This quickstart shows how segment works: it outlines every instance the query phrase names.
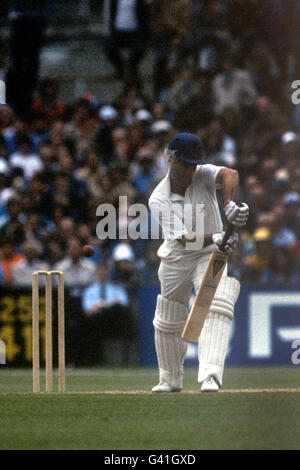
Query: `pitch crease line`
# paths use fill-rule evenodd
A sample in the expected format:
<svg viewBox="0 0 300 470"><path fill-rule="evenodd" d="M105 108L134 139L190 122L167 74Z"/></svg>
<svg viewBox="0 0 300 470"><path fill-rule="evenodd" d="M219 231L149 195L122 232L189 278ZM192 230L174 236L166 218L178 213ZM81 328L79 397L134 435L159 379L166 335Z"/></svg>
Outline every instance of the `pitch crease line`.
<svg viewBox="0 0 300 470"><path fill-rule="evenodd" d="M253 389L227 389L221 390L217 393L202 393L198 390L185 390L181 392L168 394L169 395L183 395L187 394L210 395L224 394L267 393L300 393L300 388L275 388ZM112 390L110 391L78 391L56 392L46 393L48 392L41 392L35 395L52 396L75 395L150 395L154 396L161 395L166 395L166 393L153 393L150 391L139 390L131 391L124 391ZM25 395L34 395L32 392L0 392L0 396L18 395L22 396Z"/></svg>

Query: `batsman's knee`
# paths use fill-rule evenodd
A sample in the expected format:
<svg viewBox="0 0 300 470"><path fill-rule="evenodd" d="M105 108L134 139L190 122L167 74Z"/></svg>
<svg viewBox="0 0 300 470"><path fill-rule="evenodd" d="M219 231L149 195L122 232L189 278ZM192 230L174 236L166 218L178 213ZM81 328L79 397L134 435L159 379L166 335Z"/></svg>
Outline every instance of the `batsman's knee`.
<svg viewBox="0 0 300 470"><path fill-rule="evenodd" d="M153 324L156 329L161 331L165 333L176 334L181 333L184 327L188 313L185 305L179 302L170 300L159 295L158 294L156 309Z"/></svg>
<svg viewBox="0 0 300 470"><path fill-rule="evenodd" d="M231 319L233 318L234 308L236 302L238 298L240 290L240 285L239 281L232 277L224 276L220 281L220 282L210 308L210 312L217 313L224 315Z"/></svg>

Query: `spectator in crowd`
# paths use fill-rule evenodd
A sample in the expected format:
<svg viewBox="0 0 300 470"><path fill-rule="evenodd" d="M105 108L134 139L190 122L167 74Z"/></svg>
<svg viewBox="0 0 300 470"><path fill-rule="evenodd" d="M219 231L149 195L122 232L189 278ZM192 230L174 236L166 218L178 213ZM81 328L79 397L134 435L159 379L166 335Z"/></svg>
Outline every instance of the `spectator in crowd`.
<svg viewBox="0 0 300 470"><path fill-rule="evenodd" d="M101 164L97 150L92 146L87 152L84 161L83 165L75 172L76 179L85 181L86 184L90 191L92 197L100 197L102 194L101 181L104 176L106 172L105 166Z"/></svg>
<svg viewBox="0 0 300 470"><path fill-rule="evenodd" d="M5 205L5 213L2 219L0 227L0 236L5 237L11 240L11 242L18 246L24 241L25 225L25 220L23 219L21 198L16 194L9 198Z"/></svg>
<svg viewBox="0 0 300 470"><path fill-rule="evenodd" d="M5 217L5 207L7 203L7 202L14 194L14 189L8 185L8 165L5 159L0 158L0 234L1 232L1 227L3 224L3 217Z"/></svg>
<svg viewBox="0 0 300 470"><path fill-rule="evenodd" d="M276 78L273 71L272 62L271 57L266 47L263 43L254 41L250 48L246 63L247 69L252 77L256 89L259 95L263 95L268 97L272 100L284 105L284 100L282 100L282 84ZM273 86L269 86L271 82Z"/></svg>
<svg viewBox="0 0 300 470"><path fill-rule="evenodd" d="M33 102L32 107L32 111L39 114L41 118L45 123L46 126L49 126L54 120L59 118L63 118L66 112L66 105L58 99L59 84L55 79L51 78L46 78L41 81L39 88L39 96Z"/></svg>
<svg viewBox="0 0 300 470"><path fill-rule="evenodd" d="M51 134L50 129L49 129L42 113L38 111L34 111L32 114L31 121L31 129L30 136L32 141L33 147L34 152L38 152L41 145L48 140Z"/></svg>
<svg viewBox="0 0 300 470"><path fill-rule="evenodd" d="M286 227L291 230L294 230L298 238L300 235L300 194L294 192L290 192L286 193L283 199L283 204L285 209L285 213L284 220Z"/></svg>
<svg viewBox="0 0 300 470"><path fill-rule="evenodd" d="M51 234L46 236L43 240L44 254L44 259L46 263L48 263L49 266L53 271L56 266L64 257L64 248L62 239L56 234Z"/></svg>
<svg viewBox="0 0 300 470"><path fill-rule="evenodd" d="M111 270L113 279L126 290L129 296L133 301L135 296L138 282L138 272L136 262L136 256L133 247L134 244L128 235L128 238L121 241L117 242L112 251L111 256Z"/></svg>
<svg viewBox="0 0 300 470"><path fill-rule="evenodd" d="M118 305L124 306L128 306L128 297L124 289L109 281L109 274L106 265L101 263L97 268L96 277L89 287L87 287L83 293L82 301L84 310L87 315L93 315L101 313L101 311Z"/></svg>
<svg viewBox="0 0 300 470"><path fill-rule="evenodd" d="M95 277L96 268L94 263L88 260L82 256L82 246L78 238L72 237L67 240L66 249L66 256L63 260L58 262L56 266L56 269L64 272L64 277L65 285L69 287L83 287L88 285L92 283Z"/></svg>
<svg viewBox="0 0 300 470"><path fill-rule="evenodd" d="M44 177L47 182L49 187L53 186L54 179L55 175L55 171L57 168L57 155L55 147L51 144L50 140L46 140L40 143L38 150L42 162L43 168L42 173Z"/></svg>
<svg viewBox="0 0 300 470"><path fill-rule="evenodd" d="M292 255L290 251L286 248L282 247L275 247L273 251L268 264L262 274L259 282L278 283L282 285L295 283L299 281L299 276L297 270L294 269L295 267L292 261Z"/></svg>
<svg viewBox="0 0 300 470"><path fill-rule="evenodd" d="M106 264L100 263L97 268L96 281L84 290L82 298L82 307L89 320L90 326L88 341L93 344L93 355L98 360L103 360L103 340L109 338L111 342L118 340L125 342L122 346L122 360L126 363L128 359L128 342L135 338L135 323L130 308L129 299L125 289L109 279L109 273Z"/></svg>
<svg viewBox="0 0 300 470"><path fill-rule="evenodd" d="M220 118L212 121L211 122L203 133L203 139L205 147L205 151L207 155L207 160L211 163L222 166L235 167L237 161L236 157L237 151L237 147L235 139L230 136L225 134L224 129L222 126Z"/></svg>
<svg viewBox="0 0 300 470"><path fill-rule="evenodd" d="M220 57L229 44L231 39L228 26L227 13L227 5L223 2L219 0L207 0L203 1L195 0L192 3L192 7L189 22L189 26L185 35L180 45L181 55L186 57L190 55L192 56L194 67L198 67L207 72L214 72L218 69Z"/></svg>
<svg viewBox="0 0 300 470"><path fill-rule="evenodd" d="M267 191L261 182L258 182L258 183L252 186L249 190L247 199L253 208L254 214L254 218L256 215L256 217L261 213L269 212L268 211L271 206L271 202L272 198L270 194L267 193Z"/></svg>
<svg viewBox="0 0 300 470"><path fill-rule="evenodd" d="M38 80L39 60L39 55L41 47L43 43L45 27L46 27L49 14L50 0L14 0L10 5L9 18L11 22L11 67L9 71L8 78L7 95L8 103L12 105L17 113L22 117L28 118L32 101L34 91Z"/></svg>
<svg viewBox="0 0 300 470"><path fill-rule="evenodd" d="M264 16L266 13L260 0L236 0L232 2L227 2L228 14L228 25L231 36L232 42L238 41L240 50L242 55L247 54L251 45L258 39L259 33L263 33L263 29L266 19Z"/></svg>
<svg viewBox="0 0 300 470"><path fill-rule="evenodd" d="M200 94L200 87L195 78L195 74L193 68L187 64L183 64L180 69L178 76L178 78L172 85L170 89L169 104L170 109L174 114L181 111L184 107L186 111L192 101L196 96Z"/></svg>
<svg viewBox="0 0 300 470"><path fill-rule="evenodd" d="M288 55L294 56L295 62L295 68L296 76L299 69L299 62L297 50L298 46L298 36L297 32L299 29L299 3L295 0L290 0L288 3L283 0L268 0L262 5L261 12L262 19L259 32L260 36L265 42L268 48L272 54L278 69L279 80L283 84L288 78L289 68L287 62ZM272 15L272 26L268 20Z"/></svg>
<svg viewBox="0 0 300 470"><path fill-rule="evenodd" d="M17 120L15 114L11 106L5 105L1 105L0 110L0 120L1 138L1 152L2 156L7 154L7 155L17 150L16 135L24 126L22 122Z"/></svg>
<svg viewBox="0 0 300 470"><path fill-rule="evenodd" d="M110 157L109 164L111 166L118 164L127 165L130 159L131 145L135 145L130 143L130 127L127 128L123 127L117 127L113 130L112 134L113 150Z"/></svg>
<svg viewBox="0 0 300 470"><path fill-rule="evenodd" d="M50 191L48 185L52 182L48 180L49 173L48 173L43 172L37 173L35 175L32 179L30 191L30 197L32 198L31 211L36 212L42 216L45 223L49 224L49 229L51 227L51 223L49 211L53 205L53 196Z"/></svg>
<svg viewBox="0 0 300 470"><path fill-rule="evenodd" d="M222 69L221 73L216 75L212 83L212 87L214 103L214 110L216 114L222 113L227 106L234 109L240 112L243 108L252 107L256 104L257 92L251 76L248 71L235 68L233 53L232 52L228 52L222 56Z"/></svg>
<svg viewBox="0 0 300 470"><path fill-rule="evenodd" d="M271 141L280 135L287 124L286 121L286 115L283 110L281 110L277 103L273 101L268 97L264 95L260 95L257 99L255 105L255 109L254 111L256 115L253 121L250 126L250 130L255 133L258 144L258 150L263 152L265 148L267 143Z"/></svg>
<svg viewBox="0 0 300 470"><path fill-rule="evenodd" d="M49 230L49 226L44 218L40 214L36 212L31 212L28 216L24 225L25 238L32 241L41 243L41 241L47 234Z"/></svg>
<svg viewBox="0 0 300 470"><path fill-rule="evenodd" d="M273 245L276 247L288 248L292 248L297 242L297 238L296 234L293 229L289 229L285 224L285 209L283 204L277 203L279 204L274 205L273 209L271 213L272 217L271 222L272 237Z"/></svg>
<svg viewBox="0 0 300 470"><path fill-rule="evenodd" d="M244 273L244 279L254 282L259 282L261 278L263 272L267 267L269 262L272 255L272 250L271 231L264 227L259 227L254 233L253 237L255 244L255 252L247 258L246 263L246 267Z"/></svg>
<svg viewBox="0 0 300 470"><path fill-rule="evenodd" d="M266 190L275 197L275 190L274 177L279 165L279 161L271 157L267 157L261 162L260 167L260 178Z"/></svg>
<svg viewBox="0 0 300 470"><path fill-rule="evenodd" d="M30 180L38 171L42 170L42 163L40 158L38 154L32 153L32 142L28 134L22 134L17 137L18 151L11 154L9 161L10 167L16 167L21 168L24 172L25 178Z"/></svg>
<svg viewBox="0 0 300 470"><path fill-rule="evenodd" d="M97 131L95 139L98 151L101 156L102 164L107 167L111 162L111 157L114 152L114 144L112 134L115 127L118 114L117 110L111 106L104 106L100 108L98 115L100 120L100 126Z"/></svg>
<svg viewBox="0 0 300 470"><path fill-rule="evenodd" d="M45 271L49 270L49 266L46 262L41 260L40 257L41 253L39 245L34 244L30 241L25 241L21 248L22 255L24 256L24 260L19 263L15 264L12 268L11 272L12 276L12 285L19 286L25 286L30 287L32 284L32 274L36 271ZM44 283L45 279L43 278L41 282Z"/></svg>
<svg viewBox="0 0 300 470"><path fill-rule="evenodd" d="M276 172L274 176L275 184L279 190L287 190L291 181L292 177L298 174L299 176L298 155L300 148L300 141L298 136L295 132L289 131L284 133L281 137L281 151L280 168Z"/></svg>
<svg viewBox="0 0 300 470"><path fill-rule="evenodd" d="M138 193L139 194L146 199L149 193L155 182L158 182L158 173L155 167L155 162L154 155L151 149L144 147L137 154L137 170L132 182Z"/></svg>
<svg viewBox="0 0 300 470"><path fill-rule="evenodd" d="M59 123L58 136L62 141L59 143L64 144L71 143L73 150L78 158L81 158L89 147L93 144L97 128L99 123L95 114L95 112L89 100L85 98L80 98L75 103L71 114L71 118L64 126Z"/></svg>
<svg viewBox="0 0 300 470"><path fill-rule="evenodd" d="M24 261L24 256L16 252L13 242L9 239L3 238L0 243L0 267L2 274L4 278L4 284L10 285L12 281L12 271L13 267L19 264Z"/></svg>
<svg viewBox="0 0 300 470"><path fill-rule="evenodd" d="M153 71L153 80L154 96L159 97L162 91L169 86L170 74L170 70L177 62L177 49L184 35L187 31L191 10L191 0L174 0L172 3L172 14L170 14L170 4L168 0L148 0L151 6L152 28L155 55L155 59ZM175 64L171 62L175 55Z"/></svg>
<svg viewBox="0 0 300 470"><path fill-rule="evenodd" d="M68 168L64 168L65 171L60 171L56 173L54 184L54 200L59 203L68 206L71 215L76 221L80 221L84 219L87 208L88 199L90 195L89 188L84 180L76 178L72 170L71 160L70 162L70 166L68 162Z"/></svg>
<svg viewBox="0 0 300 470"><path fill-rule="evenodd" d="M138 66L144 54L148 37L148 25L149 19L148 6L146 0L109 0L109 13L110 33L105 42L105 51L108 57L115 69L117 79L123 79L126 73L129 79L135 78L138 73ZM124 48L130 49L130 55L128 61L128 71L125 62L120 51Z"/></svg>

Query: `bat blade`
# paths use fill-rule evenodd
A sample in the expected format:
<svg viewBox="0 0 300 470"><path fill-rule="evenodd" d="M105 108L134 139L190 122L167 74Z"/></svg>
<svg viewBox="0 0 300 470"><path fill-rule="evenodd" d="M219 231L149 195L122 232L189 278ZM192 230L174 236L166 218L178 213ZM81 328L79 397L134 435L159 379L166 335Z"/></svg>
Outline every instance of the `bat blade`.
<svg viewBox="0 0 300 470"><path fill-rule="evenodd" d="M202 280L193 305L188 317L181 338L187 342L198 342L201 331L212 301L226 265L228 258L228 254L218 251L216 251L211 254L209 262Z"/></svg>

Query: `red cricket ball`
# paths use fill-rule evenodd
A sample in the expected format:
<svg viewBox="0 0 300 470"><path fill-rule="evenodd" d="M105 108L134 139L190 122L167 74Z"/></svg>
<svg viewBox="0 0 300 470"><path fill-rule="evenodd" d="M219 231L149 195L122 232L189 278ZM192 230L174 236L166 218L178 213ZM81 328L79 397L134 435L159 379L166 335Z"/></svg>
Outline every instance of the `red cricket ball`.
<svg viewBox="0 0 300 470"><path fill-rule="evenodd" d="M90 257L94 255L94 248L90 245L84 245L82 249L83 255L86 257Z"/></svg>

